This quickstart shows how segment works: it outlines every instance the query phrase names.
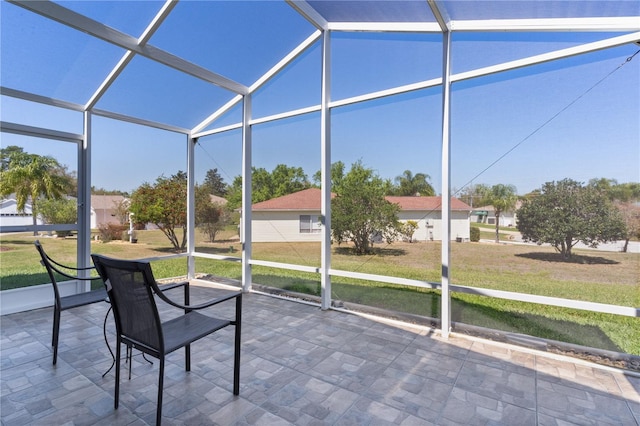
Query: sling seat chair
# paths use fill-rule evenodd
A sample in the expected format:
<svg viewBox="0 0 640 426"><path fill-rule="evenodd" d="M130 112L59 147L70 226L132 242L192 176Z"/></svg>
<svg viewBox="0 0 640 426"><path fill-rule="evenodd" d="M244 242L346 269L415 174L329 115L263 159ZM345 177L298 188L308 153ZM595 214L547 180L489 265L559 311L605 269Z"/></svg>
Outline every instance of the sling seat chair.
<svg viewBox="0 0 640 426"><path fill-rule="evenodd" d="M235 325L234 362L233 395L239 395L240 342L242 291L229 291L229 294L197 305L181 305L168 298L159 287L153 275L150 263L143 261L114 259L93 253L92 258L99 274L102 278L113 309L116 328L116 358L114 408L118 408L119 394L121 346L132 347L159 360L159 375L156 420L157 425L161 425L164 369L166 355L180 348L185 347L185 369L190 372L190 344L219 330L230 325ZM198 311L232 299L236 300L234 320L216 318L202 314ZM169 305L184 310L184 314L163 322L160 317L155 298L156 296Z"/></svg>
<svg viewBox="0 0 640 426"><path fill-rule="evenodd" d="M77 294L66 296L61 296L56 276L57 274L71 280L86 281L101 280L100 276L78 276L83 271L90 271L95 269L94 266L79 268L68 266L60 263L51 258L45 251L38 239L34 243L41 258L41 263L46 269L52 284L54 292L54 307L52 339L53 353L53 365L56 365L57 359L61 312L70 309L106 300L107 294L102 285L99 289Z"/></svg>

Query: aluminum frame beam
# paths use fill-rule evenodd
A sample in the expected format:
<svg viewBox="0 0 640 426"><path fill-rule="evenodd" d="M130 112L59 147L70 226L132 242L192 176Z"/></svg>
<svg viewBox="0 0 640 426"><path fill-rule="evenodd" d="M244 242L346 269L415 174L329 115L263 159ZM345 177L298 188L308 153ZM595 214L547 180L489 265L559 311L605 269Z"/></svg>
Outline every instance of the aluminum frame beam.
<svg viewBox="0 0 640 426"><path fill-rule="evenodd" d="M60 131L10 122L0 121L0 132L5 133L9 133L33 137L48 139L77 143L84 141L84 135Z"/></svg>
<svg viewBox="0 0 640 426"><path fill-rule="evenodd" d="M288 4L296 10L300 14L319 30L326 31L329 24L327 20L310 5L307 1L303 0L286 0Z"/></svg>
<svg viewBox="0 0 640 426"><path fill-rule="evenodd" d="M270 80L313 45L321 36L321 31L316 31L308 37L255 82L249 88L249 93L253 94L260 88ZM217 119L236 105L243 99L238 95L233 98L228 102L192 129L192 134L198 134Z"/></svg>
<svg viewBox="0 0 640 426"><path fill-rule="evenodd" d="M450 21L449 26L452 32L501 32L505 31L516 32L562 32L569 31L596 32L600 31L611 32L615 32L636 31L640 30L640 18L636 16L629 17L607 17L585 18L560 18L538 19L507 19L485 20L454 20Z"/></svg>
<svg viewBox="0 0 640 426"><path fill-rule="evenodd" d="M322 228L321 255L321 308L326 310L331 307L332 284L329 272L331 265L331 159L331 110L330 106L331 82L331 31L324 31L322 38L322 62L321 85L321 126L320 130L321 134L321 206Z"/></svg>
<svg viewBox="0 0 640 426"><path fill-rule="evenodd" d="M25 100L42 104L66 109L79 112L84 112L84 107L83 105L61 100L18 90L0 86L0 95L8 96L13 98Z"/></svg>
<svg viewBox="0 0 640 426"><path fill-rule="evenodd" d="M243 291L250 291L252 282L252 271L250 261L252 257L252 225L251 221L252 215L252 130L250 123L252 112L252 94L246 94L243 99L242 151L242 186L241 237L242 255L241 253L242 271L242 285Z"/></svg>
<svg viewBox="0 0 640 426"><path fill-rule="evenodd" d="M443 42L443 57L442 120L442 143L441 166L442 219L441 270L441 280L442 284L441 295L441 332L443 337L447 338L451 330L451 307L450 284L451 228L451 166L450 149L451 145L450 134L451 96L451 33L445 31Z"/></svg>
<svg viewBox="0 0 640 426"><path fill-rule="evenodd" d="M506 71L561 59L640 41L640 32L628 34L594 42L516 60L450 75L452 83ZM397 87L329 102L329 107L333 108L405 93L437 86L442 84L442 77L432 79ZM263 123L283 118L291 117L321 110L321 105L315 105L269 116L253 119L251 124ZM212 129L198 134L198 136L219 133L223 131L239 128L242 124L238 123L218 129Z"/></svg>
<svg viewBox="0 0 640 426"><path fill-rule="evenodd" d="M187 134L191 133L189 129L176 126L169 125L162 123L154 121L142 119L126 115L99 109L93 109L92 112L95 115L101 116L107 118L131 123L145 126L178 133Z"/></svg>
<svg viewBox="0 0 640 426"><path fill-rule="evenodd" d="M183 59L165 51L148 44L140 45L138 39L114 29L94 20L50 1L22 0L5 0L11 3L100 39L192 76L228 90L237 94L248 94L248 87Z"/></svg>
<svg viewBox="0 0 640 426"><path fill-rule="evenodd" d="M89 100L85 105L86 110L92 109L130 62L134 58L135 53L131 51L127 51L99 87ZM177 4L177 0L167 0L158 13L144 31L142 35L138 39L138 45L143 46L147 43L153 34L155 33L162 23Z"/></svg>
<svg viewBox="0 0 640 426"><path fill-rule="evenodd" d="M494 65L452 75L451 77L453 82L457 82L483 76L539 64L592 52L636 42L640 41L640 32L628 34L577 46L532 56L525 58Z"/></svg>

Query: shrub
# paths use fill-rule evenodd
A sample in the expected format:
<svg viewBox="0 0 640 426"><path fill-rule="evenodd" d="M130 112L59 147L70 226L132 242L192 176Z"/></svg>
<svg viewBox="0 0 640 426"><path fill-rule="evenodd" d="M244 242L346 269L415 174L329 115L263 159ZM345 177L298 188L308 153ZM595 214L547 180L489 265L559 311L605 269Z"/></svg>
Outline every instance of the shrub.
<svg viewBox="0 0 640 426"><path fill-rule="evenodd" d="M470 241L473 242L479 242L480 240L480 229L477 227L471 227L470 230Z"/></svg>
<svg viewBox="0 0 640 426"><path fill-rule="evenodd" d="M123 233L129 228L125 225L116 224L110 223L105 224L101 224L98 228L99 232L101 241L108 242L114 240L119 240L123 238Z"/></svg>

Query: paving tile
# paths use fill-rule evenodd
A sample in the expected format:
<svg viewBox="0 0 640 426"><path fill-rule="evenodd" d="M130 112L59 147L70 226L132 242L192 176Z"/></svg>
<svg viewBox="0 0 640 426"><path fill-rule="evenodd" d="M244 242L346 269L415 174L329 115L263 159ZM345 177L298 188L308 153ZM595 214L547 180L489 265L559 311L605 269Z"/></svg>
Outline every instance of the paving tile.
<svg viewBox="0 0 640 426"><path fill-rule="evenodd" d="M534 375L531 371L524 375L522 371L514 372L504 368L487 365L483 363L467 361L463 367L455 387L465 390L475 392L488 397L524 408L531 409L536 409L535 384L536 380Z"/></svg>
<svg viewBox="0 0 640 426"><path fill-rule="evenodd" d="M468 360L496 367L518 372L522 374L534 374L535 362L535 356L530 353L526 353L510 347L506 347L489 342L474 341L469 351Z"/></svg>
<svg viewBox="0 0 640 426"><path fill-rule="evenodd" d="M538 403L538 409L539 413L553 417L557 419L571 423L598 425L634 425L636 421L625 400L616 396L606 395L598 390L592 391L556 382L549 382L545 380L539 380L537 385Z"/></svg>
<svg viewBox="0 0 640 426"><path fill-rule="evenodd" d="M548 358L541 357L536 364L536 369L544 380L551 382L561 383L568 386L599 392L606 394L620 395L621 391L618 383L612 373L596 366L584 365L581 363L574 363L569 360Z"/></svg>
<svg viewBox="0 0 640 426"><path fill-rule="evenodd" d="M243 340L241 360L240 396L232 395L233 328L224 329L192 345L192 371L184 371L184 350L171 353L166 360L163 411L165 425L398 425L409 426L469 424L497 425L640 424L640 378L569 360L550 358L544 354L455 335L443 340L432 329L332 311L257 294L246 294L243 298ZM58 363L52 366L51 333L51 307L0 317L0 420L3 425L114 425L141 426L155 424L159 362L149 363L136 351L131 364L132 378L128 379L128 363L123 358L121 366L120 407L114 411L115 370L102 377L112 361L104 340L102 325L109 306L100 303L64 312ZM192 287L192 303L211 298L212 289ZM108 315L106 327L107 340L114 346L115 330L112 317ZM160 305L161 315L181 315L167 305ZM221 306L218 313L233 316L234 305Z"/></svg>
<svg viewBox="0 0 640 426"><path fill-rule="evenodd" d="M379 401L401 410L406 413L421 419L433 422L437 420L453 388L453 384L448 384L413 373L404 369L388 368L371 386L364 394L368 399Z"/></svg>
<svg viewBox="0 0 640 426"><path fill-rule="evenodd" d="M451 396L448 400L442 414L439 424L444 425L454 425L458 424L471 425L483 425L487 424L498 425L516 425L523 426L536 424L536 414L535 410L524 408L498 400L473 392L457 388L452 391Z"/></svg>
<svg viewBox="0 0 640 426"><path fill-rule="evenodd" d="M453 385L457 379L462 367L464 363L463 359L440 354L422 349L411 344L406 350L395 359L393 363L393 368L397 369L445 383Z"/></svg>
<svg viewBox="0 0 640 426"><path fill-rule="evenodd" d="M640 376L636 376L617 374L615 376L622 393L622 397L626 402L636 419L637 422L640 426Z"/></svg>

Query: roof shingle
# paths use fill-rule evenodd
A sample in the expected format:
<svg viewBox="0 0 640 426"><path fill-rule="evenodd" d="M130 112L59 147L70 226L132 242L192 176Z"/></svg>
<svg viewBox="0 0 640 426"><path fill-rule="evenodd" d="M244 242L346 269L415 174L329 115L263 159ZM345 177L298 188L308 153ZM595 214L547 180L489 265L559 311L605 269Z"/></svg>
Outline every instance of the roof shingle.
<svg viewBox="0 0 640 426"><path fill-rule="evenodd" d="M269 211L280 210L284 211L301 210L319 211L321 208L321 190L317 188L310 188L295 193L253 204L252 211ZM442 204L442 197L438 196L386 196L388 201L399 205L402 211L440 211ZM470 211L471 207L457 198L451 197L451 209L455 211ZM332 194L332 198L336 195Z"/></svg>

